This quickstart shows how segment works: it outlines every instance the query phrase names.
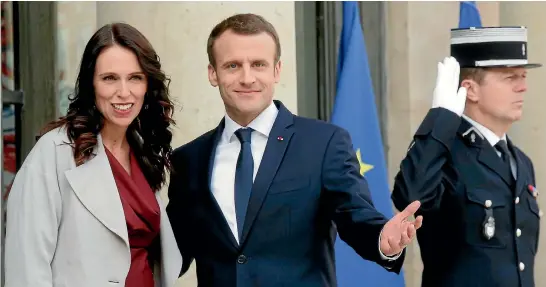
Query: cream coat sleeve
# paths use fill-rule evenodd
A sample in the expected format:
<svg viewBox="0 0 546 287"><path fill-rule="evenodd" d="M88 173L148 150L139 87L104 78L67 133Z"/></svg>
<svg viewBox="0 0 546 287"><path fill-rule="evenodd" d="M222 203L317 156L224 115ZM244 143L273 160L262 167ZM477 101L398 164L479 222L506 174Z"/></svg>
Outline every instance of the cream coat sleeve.
<svg viewBox="0 0 546 287"><path fill-rule="evenodd" d="M55 254L59 224L61 219L62 204L60 192L56 174L55 158L51 151L43 150L34 150L17 174L11 189L7 202L7 208L5 250L5 287L51 287L55 284L52 275L51 263Z"/></svg>

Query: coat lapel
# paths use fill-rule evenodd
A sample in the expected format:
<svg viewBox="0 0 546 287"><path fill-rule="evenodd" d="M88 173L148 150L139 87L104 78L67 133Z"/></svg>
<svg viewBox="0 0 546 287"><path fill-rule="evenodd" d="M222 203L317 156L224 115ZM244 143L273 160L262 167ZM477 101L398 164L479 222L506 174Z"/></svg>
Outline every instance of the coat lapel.
<svg viewBox="0 0 546 287"><path fill-rule="evenodd" d="M65 175L74 192L83 205L107 228L120 237L126 244L129 247L128 235L124 212L116 185L100 134L97 136L97 144L94 150L95 156L84 164L69 170L65 171Z"/></svg>
<svg viewBox="0 0 546 287"><path fill-rule="evenodd" d="M201 174L207 175L201 179L202 185L206 187L206 191L203 196L206 196L206 200L212 205L214 220L213 220L222 234L224 235L219 237L227 240L227 244L232 246L233 248L238 249L238 245L236 240L222 211L212 192L212 176L217 145L221 138L224 128L224 120L222 120L218 126L210 136L210 138L207 142L207 146L203 150L203 154L198 158L208 158L206 168Z"/></svg>
<svg viewBox="0 0 546 287"><path fill-rule="evenodd" d="M502 168L503 164L502 161L496 152L494 147L493 147L486 141L482 142L482 147L479 154L479 161L486 166L499 175L502 179L509 187L513 187L514 180L510 170L508 169Z"/></svg>
<svg viewBox="0 0 546 287"><path fill-rule="evenodd" d="M155 272L156 276L159 275L161 287L167 287L174 286L179 276L182 266L182 257L175 239L171 224L166 213L164 205L159 190L156 194L156 198L160 207L160 233L161 257L160 272Z"/></svg>
<svg viewBox="0 0 546 287"><path fill-rule="evenodd" d="M459 133L463 138L468 145L475 147L479 149L478 154L478 161L487 167L501 177L504 182L510 187L513 187L514 180L510 171L502 168L503 164L501 159L497 154L495 149L473 125L466 120L462 118L461 124L459 128Z"/></svg>
<svg viewBox="0 0 546 287"><path fill-rule="evenodd" d="M242 245L247 237L261 207L271 184L283 159L285 153L289 144L294 131L293 126L293 116L280 102L275 101L279 111L277 118L270 132L265 151L255 178L244 224L242 236L240 243Z"/></svg>

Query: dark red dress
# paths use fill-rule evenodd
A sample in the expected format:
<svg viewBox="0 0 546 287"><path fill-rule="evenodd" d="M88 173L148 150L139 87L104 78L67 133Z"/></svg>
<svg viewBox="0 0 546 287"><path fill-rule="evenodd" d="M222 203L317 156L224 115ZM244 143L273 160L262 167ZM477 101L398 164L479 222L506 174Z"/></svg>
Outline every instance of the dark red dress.
<svg viewBox="0 0 546 287"><path fill-rule="evenodd" d="M105 148L115 180L121 200L127 225L131 255L131 265L126 280L125 287L154 287L154 281L150 257L158 255L154 253L157 238L159 234L160 222L160 209L154 193L143 174L132 151L130 155L131 176L127 172L108 149Z"/></svg>

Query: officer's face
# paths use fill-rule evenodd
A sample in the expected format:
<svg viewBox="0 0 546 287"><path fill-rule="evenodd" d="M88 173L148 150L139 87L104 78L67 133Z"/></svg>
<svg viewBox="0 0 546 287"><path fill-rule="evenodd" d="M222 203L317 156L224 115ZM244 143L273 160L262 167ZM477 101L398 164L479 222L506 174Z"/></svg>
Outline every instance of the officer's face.
<svg viewBox="0 0 546 287"><path fill-rule="evenodd" d="M522 114L524 99L524 94L527 90L526 77L526 69L522 68L493 68L486 71L482 82L475 89L473 97L478 108L483 114L487 116L503 122L510 123L514 122L520 119Z"/></svg>

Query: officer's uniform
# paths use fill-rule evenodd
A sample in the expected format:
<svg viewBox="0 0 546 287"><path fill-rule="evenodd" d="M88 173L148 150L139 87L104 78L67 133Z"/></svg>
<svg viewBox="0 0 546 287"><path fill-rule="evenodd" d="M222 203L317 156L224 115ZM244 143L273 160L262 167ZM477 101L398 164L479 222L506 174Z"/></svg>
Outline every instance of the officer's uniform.
<svg viewBox="0 0 546 287"><path fill-rule="evenodd" d="M396 177L392 199L397 209L402 210L414 200L420 200L422 205L418 213L424 216L423 226L417 231L424 267L422 287L471 287L475 286L488 287L534 287L534 263L538 245L540 219L542 212L537 203L538 192L536 188L534 170L531 160L507 138L502 141L490 131L465 116L461 117L445 108L433 108L428 113L418 130ZM482 66L514 66L537 67L541 64L527 64L526 29L521 27L452 29L452 54L463 67Z"/></svg>

